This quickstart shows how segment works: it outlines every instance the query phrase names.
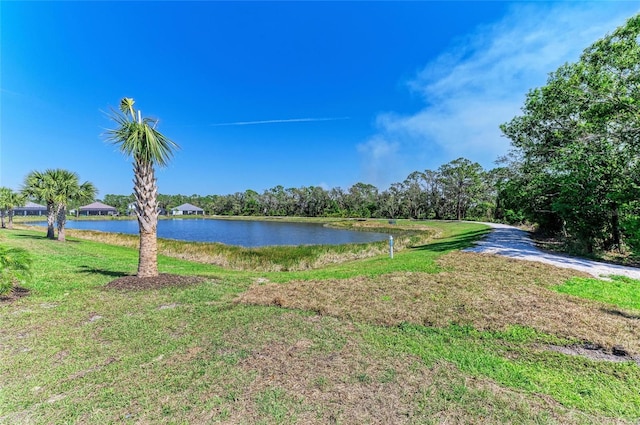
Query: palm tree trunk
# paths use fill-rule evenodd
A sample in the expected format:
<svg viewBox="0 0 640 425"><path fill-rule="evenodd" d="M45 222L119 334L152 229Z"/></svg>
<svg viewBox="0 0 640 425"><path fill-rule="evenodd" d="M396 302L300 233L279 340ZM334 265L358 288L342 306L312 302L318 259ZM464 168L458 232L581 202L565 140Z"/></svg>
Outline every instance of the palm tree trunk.
<svg viewBox="0 0 640 425"><path fill-rule="evenodd" d="M55 212L54 203L52 202L47 202L47 238L50 239L55 239L54 228L55 216Z"/></svg>
<svg viewBox="0 0 640 425"><path fill-rule="evenodd" d="M140 277L151 277L158 276L157 261L157 237L155 228L153 232L147 232L140 228L140 239L139 260L137 276Z"/></svg>
<svg viewBox="0 0 640 425"><path fill-rule="evenodd" d="M58 207L57 217L58 241L62 242L66 242L65 235L66 213L66 208L64 205L60 204Z"/></svg>
<svg viewBox="0 0 640 425"><path fill-rule="evenodd" d="M1 228L5 228L5 212L4 210L0 210L0 214Z"/></svg>
<svg viewBox="0 0 640 425"><path fill-rule="evenodd" d="M136 214L138 219L140 239L138 272L137 277L152 277L158 275L157 264L157 221L158 217L157 200L157 187L152 163L137 160L134 166L135 181L134 192L136 199Z"/></svg>

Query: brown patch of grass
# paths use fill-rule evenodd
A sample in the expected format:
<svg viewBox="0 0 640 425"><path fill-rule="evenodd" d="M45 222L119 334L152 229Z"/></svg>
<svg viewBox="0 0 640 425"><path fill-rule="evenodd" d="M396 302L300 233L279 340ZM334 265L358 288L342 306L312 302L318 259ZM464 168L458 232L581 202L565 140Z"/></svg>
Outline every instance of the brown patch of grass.
<svg viewBox="0 0 640 425"><path fill-rule="evenodd" d="M110 282L105 285L105 288L109 289L124 290L144 290L175 286L182 286L200 283L208 279L196 276L187 276L167 274L159 274L158 276L152 277L124 276Z"/></svg>
<svg viewBox="0 0 640 425"><path fill-rule="evenodd" d="M220 244L212 244L193 242L170 241L158 239L158 252L163 255L184 260L214 265L226 268L231 267L229 251Z"/></svg>
<svg viewBox="0 0 640 425"><path fill-rule="evenodd" d="M490 380L466 376L450 363L441 360L428 368L420 358L405 354L385 355L372 353L363 348L357 331L350 325L344 344L326 349L319 349L314 341L303 337L296 340L287 337L270 340L239 361L237 366L247 375L253 375L235 401L232 415L227 419L229 423L245 423L364 424L463 423L492 424L502 422L511 415L520 419L529 417L531 423L544 422L544 417L550 417L562 423L578 423L576 416L584 417L564 407L549 397L526 394L502 387ZM262 395L270 393L280 394L281 407L287 411L283 418L269 418L261 404ZM316 315L303 319L312 325L331 325ZM294 316L284 314L282 320L297 320Z"/></svg>
<svg viewBox="0 0 640 425"><path fill-rule="evenodd" d="M572 276L588 276L582 273L539 263L528 262L490 255L454 252L441 257L438 262L444 271L437 274L411 273L395 273L373 278L359 277L342 280L318 281L298 281L285 284L253 285L248 291L237 298L237 302L309 310L332 316L385 325L396 325L405 322L442 327L452 324L469 325L482 330L504 330L512 325L526 326L561 337L593 342L609 348L619 344L634 354L640 353L640 321L620 315L607 314L604 304L555 292L549 288L563 283Z"/></svg>
<svg viewBox="0 0 640 425"><path fill-rule="evenodd" d="M104 232L88 230L65 229L66 235L68 237L72 237L119 246L138 249L139 245L139 237L136 235Z"/></svg>
<svg viewBox="0 0 640 425"><path fill-rule="evenodd" d="M405 423L412 412L413 395L431 381L428 370L422 367L412 373L407 372L407 364L418 363L416 359L399 358L378 362L362 355L357 344L350 340L340 351L335 352L309 355L310 341L300 340L290 346L279 342L268 344L253 353L238 365L247 373L252 372L257 375L245 391L245 407L237 419L252 420L251 412L257 411L256 396L271 389L279 388L314 407L297 414L298 423ZM382 382L385 370L394 370L394 382Z"/></svg>

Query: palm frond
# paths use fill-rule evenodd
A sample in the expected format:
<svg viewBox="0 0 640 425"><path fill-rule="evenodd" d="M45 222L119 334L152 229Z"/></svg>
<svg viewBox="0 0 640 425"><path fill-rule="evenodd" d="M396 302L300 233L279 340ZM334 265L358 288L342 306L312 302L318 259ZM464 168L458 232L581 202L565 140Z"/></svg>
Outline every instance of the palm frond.
<svg viewBox="0 0 640 425"><path fill-rule="evenodd" d="M133 98L122 98L120 102L120 111L125 114L130 113L132 118L135 119L135 115L134 111L133 106L135 102Z"/></svg>
<svg viewBox="0 0 640 425"><path fill-rule="evenodd" d="M167 166L169 161L172 157L174 151L179 149L178 145L156 129L157 121L150 118L145 118L140 122L128 119L125 112L112 111L114 112L109 116L116 125L115 128L107 130L106 135L107 142L119 146L120 151L128 157L133 157L136 161L140 161L145 163L156 164L162 167ZM128 101L133 102L133 99L125 99L121 100L121 110L124 105L129 105Z"/></svg>

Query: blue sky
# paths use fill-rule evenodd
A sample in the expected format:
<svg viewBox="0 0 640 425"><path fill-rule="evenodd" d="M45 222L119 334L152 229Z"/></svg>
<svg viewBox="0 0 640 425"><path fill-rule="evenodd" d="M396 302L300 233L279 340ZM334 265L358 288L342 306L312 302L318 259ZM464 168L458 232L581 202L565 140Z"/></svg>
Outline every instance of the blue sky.
<svg viewBox="0 0 640 425"><path fill-rule="evenodd" d="M28 171L65 167L97 185L100 195L132 193L132 164L101 136L112 124L105 114L125 96L134 98L143 115L160 118L159 130L182 146L168 167L157 171L159 191L164 194L227 194L250 189L260 192L278 185L289 187L314 186L347 188L358 182L372 183L382 190L405 179L411 172L433 169L462 155L488 169L510 146L497 127L518 114L527 90L544 84L549 73L565 62L577 60L581 51L640 11L639 2L256 2L0 2L1 35L0 78L0 185L18 189Z"/></svg>

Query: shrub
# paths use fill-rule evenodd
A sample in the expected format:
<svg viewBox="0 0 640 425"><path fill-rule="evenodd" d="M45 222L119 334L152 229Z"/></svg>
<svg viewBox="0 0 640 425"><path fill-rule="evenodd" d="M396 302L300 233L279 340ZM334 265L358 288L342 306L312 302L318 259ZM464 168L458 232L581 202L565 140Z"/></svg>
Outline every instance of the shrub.
<svg viewBox="0 0 640 425"><path fill-rule="evenodd" d="M509 224L522 224L525 220L526 219L525 215L521 210L515 211L511 209L505 209L503 215L504 213L504 221L508 223Z"/></svg>
<svg viewBox="0 0 640 425"><path fill-rule="evenodd" d="M31 264L32 260L29 254L26 250L18 248L10 248L0 245L0 296L8 294L12 289L15 284L25 282L30 276Z"/></svg>
<svg viewBox="0 0 640 425"><path fill-rule="evenodd" d="M626 244L630 247L634 254L640 254L640 217L636 216L629 216L621 221L621 226L622 230L625 240Z"/></svg>

